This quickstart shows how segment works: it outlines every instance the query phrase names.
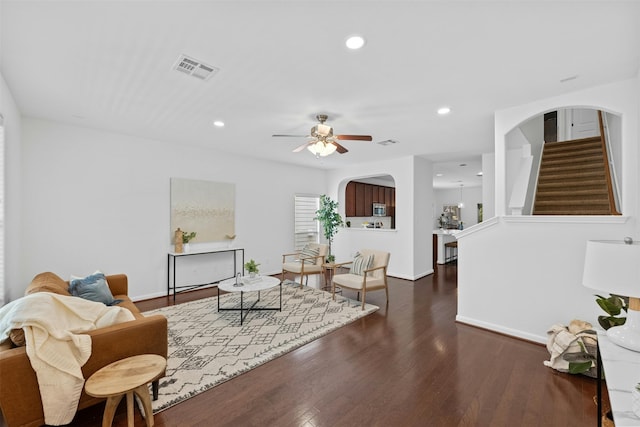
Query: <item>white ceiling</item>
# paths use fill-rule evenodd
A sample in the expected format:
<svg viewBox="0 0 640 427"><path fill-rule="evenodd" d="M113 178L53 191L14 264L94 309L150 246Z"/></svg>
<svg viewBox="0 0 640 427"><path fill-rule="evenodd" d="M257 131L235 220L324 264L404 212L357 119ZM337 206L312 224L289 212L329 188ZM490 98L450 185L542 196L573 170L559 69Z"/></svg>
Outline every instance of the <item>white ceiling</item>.
<svg viewBox="0 0 640 427"><path fill-rule="evenodd" d="M493 152L493 114L496 110L571 91L637 76L640 60L640 2L625 1L374 1L188 1L55 1L1 0L1 40L0 69L23 115L32 116L186 145L203 146L249 156L326 169L410 155L425 156L437 162L435 170L445 170L445 180L472 187L482 152ZM327 113L336 133L373 135L373 143L343 141L350 153L317 159L307 151L291 153L305 138L273 138L271 134L308 134L317 113ZM221 69L206 82L171 69L181 53ZM347 35L362 34L368 42L361 51L349 51L343 46ZM453 108L449 116L437 116L436 110L445 104ZM467 163L472 176L460 175L459 163ZM393 139L399 143L385 147L375 142ZM220 129L212 125L213 120L223 120L227 125ZM561 83L562 79L577 75L576 79Z"/></svg>

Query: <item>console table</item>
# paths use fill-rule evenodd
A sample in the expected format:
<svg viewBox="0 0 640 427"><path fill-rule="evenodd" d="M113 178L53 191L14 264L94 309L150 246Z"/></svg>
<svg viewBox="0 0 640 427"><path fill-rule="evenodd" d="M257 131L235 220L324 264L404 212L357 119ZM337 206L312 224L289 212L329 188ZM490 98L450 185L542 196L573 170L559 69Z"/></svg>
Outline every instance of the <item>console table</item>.
<svg viewBox="0 0 640 427"><path fill-rule="evenodd" d="M602 371L604 371L613 416L616 427L631 426L640 426L640 418L632 413L631 394L633 387L640 382L640 353L623 348L611 342L606 335L606 331L598 331L598 378L597 389L598 411L598 427L602 424L601 404Z"/></svg>
<svg viewBox="0 0 640 427"><path fill-rule="evenodd" d="M171 295L171 290L173 290L173 299L175 303L176 292L178 293L195 289L206 286L214 285L223 280L235 277L236 272L244 272L244 248L227 248L223 249L217 249L193 251L181 253L169 252L167 260L167 296ZM178 286L176 284L176 261L181 258L199 255L228 253L233 252L233 269L234 273L232 276L219 279L211 282ZM238 256L241 255L240 270L238 270ZM173 261L173 269L171 269L171 264Z"/></svg>

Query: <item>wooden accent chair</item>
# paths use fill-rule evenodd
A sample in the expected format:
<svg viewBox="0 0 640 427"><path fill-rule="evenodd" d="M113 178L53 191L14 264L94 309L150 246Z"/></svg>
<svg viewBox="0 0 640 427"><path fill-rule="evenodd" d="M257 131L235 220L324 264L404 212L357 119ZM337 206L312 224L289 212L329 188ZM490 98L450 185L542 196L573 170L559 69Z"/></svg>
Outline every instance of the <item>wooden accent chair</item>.
<svg viewBox="0 0 640 427"><path fill-rule="evenodd" d="M390 253L371 249L362 249L359 253L364 260L371 256L373 257L371 264L358 271L358 265L363 260L356 260L335 265L340 266L352 264L350 272L345 274L334 274L332 282L332 290L333 298L335 301L335 291L337 286L358 291L358 293L362 292L362 310L364 310L366 297L366 292L384 289L386 293L387 305L389 298L387 280L387 268L390 257Z"/></svg>
<svg viewBox="0 0 640 427"><path fill-rule="evenodd" d="M284 276L285 272L290 272L300 276L300 287L303 287L303 279L306 278L308 284L308 275L319 275L323 273L323 265L328 252L328 245L324 244L309 243L302 250L293 253L283 254L282 267L282 275L281 280L284 281Z"/></svg>

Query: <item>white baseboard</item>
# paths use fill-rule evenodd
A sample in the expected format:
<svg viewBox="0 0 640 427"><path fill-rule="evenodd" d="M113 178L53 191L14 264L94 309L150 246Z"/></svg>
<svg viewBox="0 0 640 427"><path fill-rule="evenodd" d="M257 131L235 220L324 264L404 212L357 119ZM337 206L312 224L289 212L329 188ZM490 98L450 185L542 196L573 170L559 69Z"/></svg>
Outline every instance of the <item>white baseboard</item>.
<svg viewBox="0 0 640 427"><path fill-rule="evenodd" d="M462 323L496 332L503 334L538 343L542 344L546 344L547 340L547 336L541 336L510 328L486 322L457 315L456 317L456 321Z"/></svg>
<svg viewBox="0 0 640 427"><path fill-rule="evenodd" d="M412 276L401 274L397 274L393 272L387 272L387 276L402 279L414 281L426 276L434 273L434 269L431 269L427 271L414 276Z"/></svg>

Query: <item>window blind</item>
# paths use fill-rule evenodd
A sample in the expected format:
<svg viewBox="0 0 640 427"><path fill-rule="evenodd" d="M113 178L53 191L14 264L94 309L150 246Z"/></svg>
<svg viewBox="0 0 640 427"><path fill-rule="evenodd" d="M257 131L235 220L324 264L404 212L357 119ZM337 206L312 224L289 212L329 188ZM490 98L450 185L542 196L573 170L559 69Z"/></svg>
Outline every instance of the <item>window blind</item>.
<svg viewBox="0 0 640 427"><path fill-rule="evenodd" d="M295 217L294 246L295 250L300 250L308 243L319 243L319 222L315 220L316 212L319 208L320 197L317 195L295 195Z"/></svg>

